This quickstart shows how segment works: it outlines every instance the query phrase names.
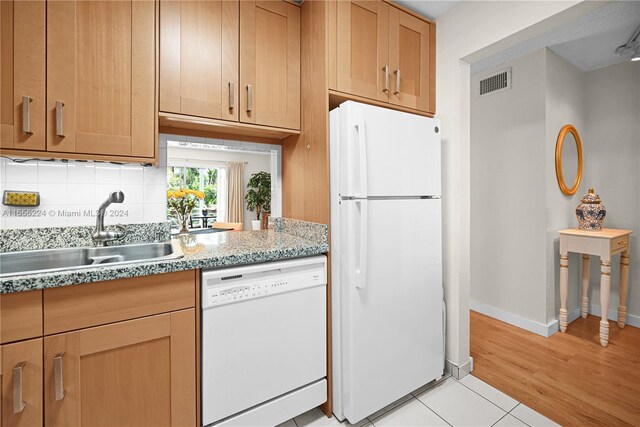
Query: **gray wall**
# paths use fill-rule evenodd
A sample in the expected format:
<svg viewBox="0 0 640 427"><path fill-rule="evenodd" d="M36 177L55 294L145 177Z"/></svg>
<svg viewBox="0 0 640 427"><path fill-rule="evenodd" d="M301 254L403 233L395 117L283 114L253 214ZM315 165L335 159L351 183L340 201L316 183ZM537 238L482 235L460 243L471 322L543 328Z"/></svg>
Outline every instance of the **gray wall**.
<svg viewBox="0 0 640 427"><path fill-rule="evenodd" d="M629 291L627 299L627 311L629 315L636 316L636 323L640 318L640 248L639 244L640 232L640 63L627 62L586 73L587 119L586 132L589 148L586 160L584 182L589 186L595 187L608 211L604 223L606 227L630 229L634 231L631 237ZM590 302L596 306L594 313L600 313L599 278L599 262L592 257L591 265ZM610 312L618 307L619 257L615 257L612 266Z"/></svg>
<svg viewBox="0 0 640 427"><path fill-rule="evenodd" d="M629 314L640 320L640 274L638 241L640 218L640 64L627 62L587 73L581 71L551 51L541 50L471 77L472 91L480 79L507 66L512 66L512 89L480 98L474 91L471 100L471 301L493 308L511 318L534 322L543 327L556 320L559 307L559 287L558 230L577 226L574 210L589 187L594 187L608 209L605 227L633 229L635 237L631 239L631 271L627 304ZM573 124L580 134L583 145L584 169L583 179L576 195L564 196L558 188L555 170L555 147L558 131L566 124ZM568 311L576 315L579 305L580 279L580 255L570 255ZM590 297L593 313L599 314L599 260L592 258ZM617 308L619 267L616 257L612 275L612 292L610 308ZM569 151L568 161L576 163L576 156Z"/></svg>
<svg viewBox="0 0 640 427"><path fill-rule="evenodd" d="M543 50L512 62L512 89L479 98L476 88L479 80L505 66L504 65L472 77L471 114L471 302L485 304L539 323L546 323L545 254L545 239L546 197L544 169L545 157L545 52Z"/></svg>
<svg viewBox="0 0 640 427"><path fill-rule="evenodd" d="M588 183L584 176L576 193L572 196L563 195L558 186L555 168L555 151L558 134L564 125L571 124L577 129L583 144L583 155L585 159L589 157L586 110L587 101L586 94L586 74L550 50L546 50L545 58L546 62L546 114L545 126L546 130L544 171L546 184L546 279L547 294L546 317L547 323L557 319L560 305L559 290L559 241L558 230L576 227L575 207L580 204L581 199L588 189ZM569 254L569 286L567 308L569 312L579 307L581 254ZM563 152L563 172L568 186L572 185L576 169L571 170L570 165L577 165L577 153L574 147L566 143Z"/></svg>

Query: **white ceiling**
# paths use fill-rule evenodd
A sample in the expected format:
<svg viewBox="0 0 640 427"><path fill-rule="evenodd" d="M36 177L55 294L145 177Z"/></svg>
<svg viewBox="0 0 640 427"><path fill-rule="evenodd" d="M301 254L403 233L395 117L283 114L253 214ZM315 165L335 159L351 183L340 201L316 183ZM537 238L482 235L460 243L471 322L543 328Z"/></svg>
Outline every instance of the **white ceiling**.
<svg viewBox="0 0 640 427"><path fill-rule="evenodd" d="M434 20L443 14L460 1L461 0L438 0L434 1L430 0L396 0L397 3L421 15Z"/></svg>
<svg viewBox="0 0 640 427"><path fill-rule="evenodd" d="M640 23L640 0L629 1L620 0L609 3L583 16L564 26L556 28L475 63L470 67L473 75L492 67L502 64L544 48L549 48L583 71L589 71L629 60L631 55L623 57L615 53L616 48L626 43Z"/></svg>
<svg viewBox="0 0 640 427"><path fill-rule="evenodd" d="M615 48L625 44L640 24L640 16L637 20L627 23L621 22L616 26L604 29L602 32L579 39L558 44L550 47L554 52L561 56L574 65L584 71L591 71L629 60L631 56L632 52L624 56L619 55L615 53Z"/></svg>

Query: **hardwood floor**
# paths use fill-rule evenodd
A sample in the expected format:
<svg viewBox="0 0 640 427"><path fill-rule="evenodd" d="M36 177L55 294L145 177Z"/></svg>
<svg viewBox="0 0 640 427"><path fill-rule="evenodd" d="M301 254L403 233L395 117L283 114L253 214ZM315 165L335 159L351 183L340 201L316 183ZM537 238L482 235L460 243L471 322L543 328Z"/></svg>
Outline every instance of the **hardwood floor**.
<svg viewBox="0 0 640 427"><path fill-rule="evenodd" d="M475 312L471 311L471 353L474 360L474 375L512 397L564 426L606 425L611 426L640 425L640 329L628 326L621 330L614 321L610 321L610 338L608 347L604 348L599 345L599 317L590 316L586 319L579 318L570 324L565 334L558 332L548 339Z"/></svg>

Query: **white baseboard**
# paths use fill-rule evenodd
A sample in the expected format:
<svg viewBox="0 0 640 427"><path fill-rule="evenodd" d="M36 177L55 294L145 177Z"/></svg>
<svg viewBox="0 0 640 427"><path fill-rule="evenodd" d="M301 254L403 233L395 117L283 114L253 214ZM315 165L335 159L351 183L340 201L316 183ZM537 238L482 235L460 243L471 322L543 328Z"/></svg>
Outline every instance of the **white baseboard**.
<svg viewBox="0 0 640 427"><path fill-rule="evenodd" d="M459 366L448 360L445 360L445 372L457 379L461 379L466 376L470 374L473 370L473 358L469 356L469 361Z"/></svg>
<svg viewBox="0 0 640 427"><path fill-rule="evenodd" d="M559 331L559 324L558 320L554 320L546 324L539 323L512 313L475 301L470 301L470 309L512 325L529 331L545 337L549 337ZM640 328L640 316L637 315L627 314L627 318L626 325ZM580 307L571 310L568 314L568 324L580 317ZM589 314L600 317L601 315L601 310L599 306L590 303L589 308ZM617 307L614 309L610 309L608 313L608 319L617 322Z"/></svg>
<svg viewBox="0 0 640 427"><path fill-rule="evenodd" d="M626 325L640 328L640 316L627 313ZM601 307L590 303L588 313L592 315L597 317L601 317ZM569 323L577 319L580 315L580 308L578 307L570 312L568 315L568 321ZM617 322L617 307L608 310L608 319L612 321Z"/></svg>
<svg viewBox="0 0 640 427"><path fill-rule="evenodd" d="M549 337L559 330L558 320L554 320L546 324L539 323L515 314L472 300L470 303L470 309L504 322L529 331L545 337Z"/></svg>

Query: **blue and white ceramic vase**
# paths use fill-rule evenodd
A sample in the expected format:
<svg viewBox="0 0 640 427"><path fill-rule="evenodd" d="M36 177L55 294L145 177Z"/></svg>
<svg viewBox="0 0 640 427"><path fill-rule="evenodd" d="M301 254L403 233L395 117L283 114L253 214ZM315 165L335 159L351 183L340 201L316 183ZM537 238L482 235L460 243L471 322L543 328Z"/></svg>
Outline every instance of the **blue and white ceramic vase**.
<svg viewBox="0 0 640 427"><path fill-rule="evenodd" d="M595 193L593 188L590 188L587 194L583 196L581 203L576 209L576 214L579 225L579 229L593 231L602 231L602 224L606 215L606 208L601 202L599 195Z"/></svg>

